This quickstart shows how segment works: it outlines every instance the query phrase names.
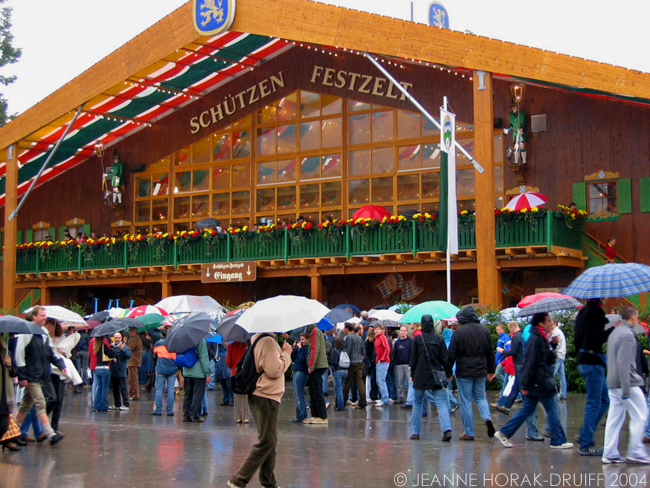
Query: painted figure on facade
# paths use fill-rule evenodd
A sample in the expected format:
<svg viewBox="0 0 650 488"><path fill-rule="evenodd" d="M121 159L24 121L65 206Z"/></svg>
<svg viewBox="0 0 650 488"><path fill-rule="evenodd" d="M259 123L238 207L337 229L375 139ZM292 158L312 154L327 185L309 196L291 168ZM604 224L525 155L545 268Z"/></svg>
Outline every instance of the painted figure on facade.
<svg viewBox="0 0 650 488"><path fill-rule="evenodd" d="M525 112L521 110L519 104L512 103L511 108L511 112L509 115L509 127L503 130L506 135L512 130L512 145L507 152L508 159L515 165L520 165L520 155L521 157L521 164L527 164L526 137L526 116Z"/></svg>
<svg viewBox="0 0 650 488"><path fill-rule="evenodd" d="M119 156L115 150L113 157L113 162L111 167L106 174L106 178L110 179L110 183L112 199L112 204L122 204L122 193L121 189L123 185L124 164L120 160ZM107 195L105 195L105 200L108 200Z"/></svg>

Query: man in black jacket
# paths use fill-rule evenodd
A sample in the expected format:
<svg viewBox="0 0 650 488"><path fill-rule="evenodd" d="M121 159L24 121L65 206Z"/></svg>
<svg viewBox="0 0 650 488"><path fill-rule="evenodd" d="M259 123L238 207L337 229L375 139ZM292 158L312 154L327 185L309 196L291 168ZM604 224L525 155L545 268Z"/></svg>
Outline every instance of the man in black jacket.
<svg viewBox="0 0 650 488"><path fill-rule="evenodd" d="M465 307L456 315L460 325L453 335L449 351L449 364L456 364L456 378L461 402L461 414L465 432L458 438L461 440L474 441L474 417L472 403L473 399L486 426L488 436L493 437L495 432L486 395L486 378L491 381L495 375L495 359L492 349L492 338L488 329L480 324L476 310L470 305Z"/></svg>
<svg viewBox="0 0 650 488"><path fill-rule="evenodd" d="M521 391L524 398L523 406L512 419L494 435L507 449L514 446L508 441L529 416L535 412L538 402L542 403L546 411L551 437L551 449L570 449L574 444L566 442L566 436L561 424L559 416L559 403L553 371L556 356L550 344L553 322L547 312L533 315L531 333L526 346L526 352L520 375Z"/></svg>

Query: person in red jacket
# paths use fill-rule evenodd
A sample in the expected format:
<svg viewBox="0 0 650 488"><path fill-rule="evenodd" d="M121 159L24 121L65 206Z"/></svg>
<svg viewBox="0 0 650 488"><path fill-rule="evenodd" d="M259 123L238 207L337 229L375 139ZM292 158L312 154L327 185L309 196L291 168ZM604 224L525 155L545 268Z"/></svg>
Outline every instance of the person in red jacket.
<svg viewBox="0 0 650 488"><path fill-rule="evenodd" d="M376 406L380 407L389 405L389 396L386 379L390 362L390 355L391 347L385 333L386 329L385 325L380 324L375 327L376 377L377 385L380 391L381 399L376 401Z"/></svg>
<svg viewBox="0 0 650 488"><path fill-rule="evenodd" d="M615 261L616 256L616 252L614 247L616 243L616 241L614 238L610 238L604 250L605 250L606 263L614 263Z"/></svg>
<svg viewBox="0 0 650 488"><path fill-rule="evenodd" d="M231 374L235 375L237 371L237 367L248 347L248 343L236 342L231 342L227 348L226 364L231 370ZM249 423L249 412L247 400L247 395L234 394L235 415L237 423Z"/></svg>

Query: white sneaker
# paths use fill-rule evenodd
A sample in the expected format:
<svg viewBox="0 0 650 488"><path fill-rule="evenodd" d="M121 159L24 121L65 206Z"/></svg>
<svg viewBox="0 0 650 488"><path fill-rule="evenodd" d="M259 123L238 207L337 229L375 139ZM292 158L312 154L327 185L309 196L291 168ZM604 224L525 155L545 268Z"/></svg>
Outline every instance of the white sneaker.
<svg viewBox="0 0 650 488"><path fill-rule="evenodd" d="M508 448L512 448L514 446L513 445L504 434L499 431L497 431L494 435L494 437L500 441L504 447Z"/></svg>
<svg viewBox="0 0 650 488"><path fill-rule="evenodd" d="M628 455L627 460L629 463L640 464L650 464L650 458L643 458L629 457Z"/></svg>
<svg viewBox="0 0 650 488"><path fill-rule="evenodd" d="M118 409L121 411L129 411L129 407L123 406L122 406Z"/></svg>
<svg viewBox="0 0 650 488"><path fill-rule="evenodd" d="M574 444L569 442L566 442L560 445L551 445L550 448L553 449L570 449L574 447Z"/></svg>
<svg viewBox="0 0 650 488"><path fill-rule="evenodd" d="M376 406L383 406L383 402L380 400L376 400L375 403Z"/></svg>
<svg viewBox="0 0 650 488"><path fill-rule="evenodd" d="M313 417L304 422L311 424L327 424L329 420L325 419L316 417Z"/></svg>
<svg viewBox="0 0 650 488"><path fill-rule="evenodd" d="M622 464L627 462L627 461L624 457L619 456L615 458L609 458L602 456L601 460L603 464Z"/></svg>

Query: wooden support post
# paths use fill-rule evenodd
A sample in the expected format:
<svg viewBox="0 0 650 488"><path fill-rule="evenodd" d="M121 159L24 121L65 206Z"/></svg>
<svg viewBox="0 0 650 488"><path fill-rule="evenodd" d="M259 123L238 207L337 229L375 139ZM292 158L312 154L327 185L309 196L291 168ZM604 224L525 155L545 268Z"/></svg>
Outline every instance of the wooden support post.
<svg viewBox="0 0 650 488"><path fill-rule="evenodd" d="M40 288L41 294L40 301L41 305L49 305L51 302L50 293L50 289L47 285L45 281L41 281L41 285Z"/></svg>
<svg viewBox="0 0 650 488"><path fill-rule="evenodd" d="M161 282L162 286L162 299L164 299L170 296L172 296L172 283L169 279L169 275L167 274L163 274Z"/></svg>
<svg viewBox="0 0 650 488"><path fill-rule="evenodd" d="M16 254L17 234L17 218L10 220L8 219L17 206L18 200L18 164L17 145L11 145L3 151L4 159L6 162L6 169L5 188L6 196L4 212L4 239L3 284L3 308L5 314L12 312L15 305Z"/></svg>
<svg viewBox="0 0 650 488"><path fill-rule="evenodd" d="M502 294L501 273L497 264L495 240L495 219L494 215L495 195L494 175L493 90L493 81L491 73L480 73L475 70L473 78L474 118L475 158L485 169L483 174L475 173L476 245L477 270L479 302L487 306L500 307L502 302Z"/></svg>
<svg viewBox="0 0 650 488"><path fill-rule="evenodd" d="M321 301L323 300L322 293L322 276L318 272L318 268L312 267L309 274L311 283L311 298L315 300Z"/></svg>

